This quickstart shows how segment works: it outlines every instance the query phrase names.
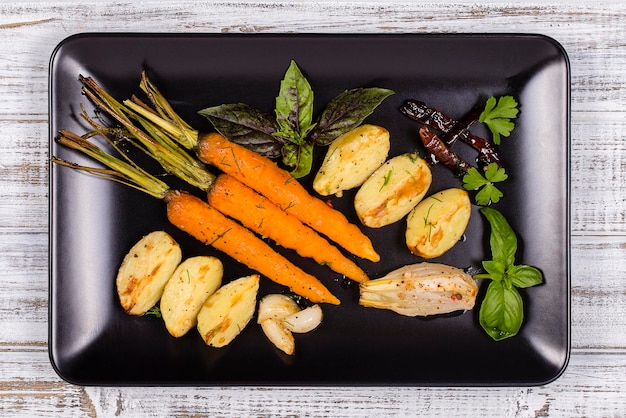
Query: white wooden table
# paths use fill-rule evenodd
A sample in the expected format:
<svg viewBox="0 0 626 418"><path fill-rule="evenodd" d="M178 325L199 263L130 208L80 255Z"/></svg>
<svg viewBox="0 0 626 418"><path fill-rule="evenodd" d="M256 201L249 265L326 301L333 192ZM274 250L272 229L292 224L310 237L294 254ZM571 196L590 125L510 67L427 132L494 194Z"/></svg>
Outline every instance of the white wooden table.
<svg viewBox="0 0 626 418"><path fill-rule="evenodd" d="M562 416L626 416L626 96L626 3L604 1L538 2L531 4L504 2L470 2L442 3L365 1L269 2L198 2L174 1L113 2L69 1L0 2L0 414L8 416L222 416L492 416L529 417ZM572 295L572 353L568 368L559 380L542 387L480 388L409 388L405 387L289 388L248 387L170 388L78 387L63 382L55 373L48 360L48 122L48 60L55 46L68 35L89 31L133 31L252 33L317 32L321 33L528 32L550 35L564 46L571 60L572 92Z"/></svg>

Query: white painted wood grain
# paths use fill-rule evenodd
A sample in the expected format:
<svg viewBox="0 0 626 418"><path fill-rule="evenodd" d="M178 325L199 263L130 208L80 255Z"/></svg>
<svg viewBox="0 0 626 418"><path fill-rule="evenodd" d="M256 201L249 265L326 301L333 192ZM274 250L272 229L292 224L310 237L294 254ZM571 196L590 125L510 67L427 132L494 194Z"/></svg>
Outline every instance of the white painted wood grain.
<svg viewBox="0 0 626 418"><path fill-rule="evenodd" d="M13 416L61 415L66 416L369 416L505 416L524 417L547 416L623 416L626 409L626 288L626 218L624 175L626 152L626 6L619 2L475 2L467 0L441 3L360 1L284 2L185 2L58 1L0 2L0 265L2 289L0 293L0 415ZM53 371L47 357L47 143L47 73L49 57L56 45L68 35L89 31L264 33L316 32L320 33L531 32L552 36L564 46L571 60L572 92L572 356L570 365L559 381L535 388L120 388L77 387L62 382Z"/></svg>
<svg viewBox="0 0 626 418"><path fill-rule="evenodd" d="M29 417L57 412L67 417L143 416L160 417L184 416L237 417L312 416L345 417L467 416L497 417L588 417L592 416L621 417L626 409L626 397L616 396L626 388L626 357L624 353L608 351L579 351L573 356L567 372L557 381L541 387L499 388L346 387L314 387L306 388L290 387L268 388L244 387L233 388L211 387L185 388L168 387L164 388L86 387L72 386L59 382L49 365L45 350L26 346L0 351L3 359L0 366L0 414Z"/></svg>

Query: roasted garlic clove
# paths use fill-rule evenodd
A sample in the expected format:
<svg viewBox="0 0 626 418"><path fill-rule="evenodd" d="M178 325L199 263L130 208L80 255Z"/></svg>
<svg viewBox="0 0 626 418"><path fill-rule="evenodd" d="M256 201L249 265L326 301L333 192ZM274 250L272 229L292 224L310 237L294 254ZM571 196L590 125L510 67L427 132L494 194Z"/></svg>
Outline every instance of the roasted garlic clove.
<svg viewBox="0 0 626 418"><path fill-rule="evenodd" d="M313 330L319 326L322 321L323 316L321 307L317 304L294 313L282 319L281 321L287 330L296 333L305 333Z"/></svg>
<svg viewBox="0 0 626 418"><path fill-rule="evenodd" d="M293 298L283 294L269 294L262 297L259 303L257 319L257 323L261 324L264 320L269 318L277 320L280 320L290 315L300 311L300 308Z"/></svg>
<svg viewBox="0 0 626 418"><path fill-rule="evenodd" d="M283 324L278 320L270 318L266 318L260 324L264 333L267 337L275 346L288 355L294 354L295 350L295 340L291 332L285 328Z"/></svg>
<svg viewBox="0 0 626 418"><path fill-rule="evenodd" d="M322 308L318 305L314 305L301 310L294 300L287 295L277 294L270 294L263 297L259 303L257 320L268 339L279 349L289 355L293 354L295 349L295 340L292 333L305 333L313 330L322 322Z"/></svg>

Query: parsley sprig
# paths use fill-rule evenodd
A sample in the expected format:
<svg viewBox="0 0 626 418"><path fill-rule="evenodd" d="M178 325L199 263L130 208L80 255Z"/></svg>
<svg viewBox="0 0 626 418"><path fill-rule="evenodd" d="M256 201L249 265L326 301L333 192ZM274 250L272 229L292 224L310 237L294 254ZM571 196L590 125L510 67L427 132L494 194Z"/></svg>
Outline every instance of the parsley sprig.
<svg viewBox="0 0 626 418"><path fill-rule="evenodd" d="M501 136L508 137L516 125L510 120L516 118L519 111L517 108L518 104L513 96L503 96L498 99L492 96L486 102L485 108L478 118L479 122L487 125L493 135L493 141L496 145L500 145Z"/></svg>
<svg viewBox="0 0 626 418"><path fill-rule="evenodd" d="M463 177L463 187L467 190L479 190L475 197L476 203L483 206L487 205L491 203L497 203L503 196L503 194L493 183L502 182L508 178L504 168L498 167L497 163L490 163L487 167L483 175L475 167L471 167Z"/></svg>

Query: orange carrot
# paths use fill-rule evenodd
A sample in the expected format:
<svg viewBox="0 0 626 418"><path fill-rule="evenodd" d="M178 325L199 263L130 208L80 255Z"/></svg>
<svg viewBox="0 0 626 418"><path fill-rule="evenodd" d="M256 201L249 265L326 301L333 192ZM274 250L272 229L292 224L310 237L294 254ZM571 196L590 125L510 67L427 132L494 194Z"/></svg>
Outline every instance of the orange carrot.
<svg viewBox="0 0 626 418"><path fill-rule="evenodd" d="M172 224L197 239L227 254L236 260L276 282L289 288L294 292L316 303L323 303L340 304L339 300L316 278L303 271L275 251L253 233L236 222L228 218L202 200L188 193L179 191L170 191L165 198L167 205L167 217Z"/></svg>
<svg viewBox="0 0 626 418"><path fill-rule="evenodd" d="M230 175L221 174L217 178L213 186L208 193L208 203L213 207L224 214L240 221L249 229L270 238L283 247L293 249L301 256L312 258L320 264L326 265L335 271L358 282L363 282L368 280L367 274L353 262L347 258L334 246L310 228L302 223L299 219L280 209L265 197L259 194Z"/></svg>
<svg viewBox="0 0 626 418"><path fill-rule="evenodd" d="M198 157L202 162L213 165L265 196L280 208L296 217L306 224L329 238L350 252L360 257L373 261L379 261L380 257L373 247L368 237L362 233L356 225L350 223L342 213L331 208L323 201L309 194L304 187L285 170L281 169L271 160L230 141L219 133L207 133L199 136L196 152Z"/></svg>

